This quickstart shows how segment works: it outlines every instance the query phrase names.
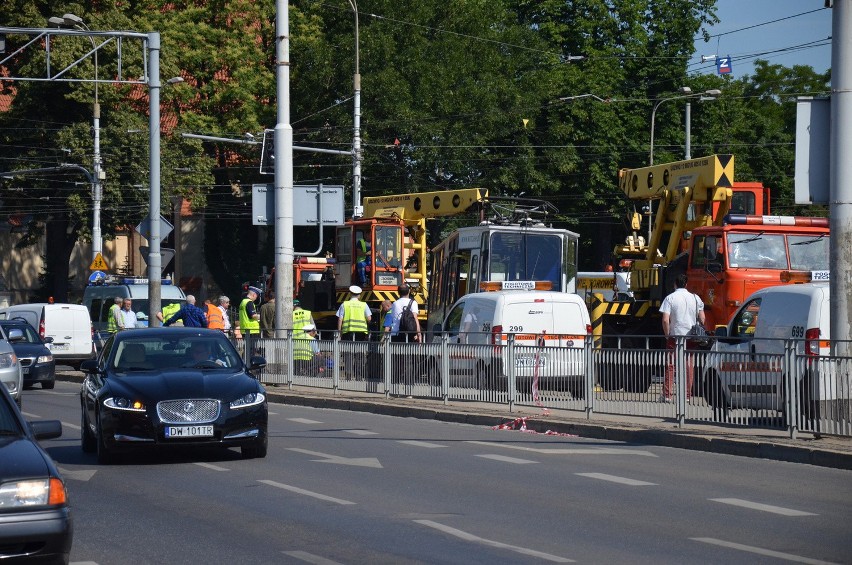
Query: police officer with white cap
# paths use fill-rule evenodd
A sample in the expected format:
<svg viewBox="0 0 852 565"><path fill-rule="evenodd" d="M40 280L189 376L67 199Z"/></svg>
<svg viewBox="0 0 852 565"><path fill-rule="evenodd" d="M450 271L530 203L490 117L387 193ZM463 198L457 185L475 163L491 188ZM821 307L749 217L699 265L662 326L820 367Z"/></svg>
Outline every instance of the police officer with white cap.
<svg viewBox="0 0 852 565"><path fill-rule="evenodd" d="M369 324L371 317L371 311L369 307L366 303L359 300L359 295L363 292L360 287L353 285L348 288L352 296L349 300L341 304L336 314L338 319L338 331L341 332L341 339L355 341L364 341L368 339Z"/></svg>

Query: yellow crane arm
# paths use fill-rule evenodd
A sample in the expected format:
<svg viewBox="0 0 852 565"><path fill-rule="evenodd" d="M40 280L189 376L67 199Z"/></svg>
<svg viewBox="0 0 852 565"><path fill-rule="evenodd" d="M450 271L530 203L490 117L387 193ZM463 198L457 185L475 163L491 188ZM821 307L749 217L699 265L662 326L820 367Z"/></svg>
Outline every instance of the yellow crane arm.
<svg viewBox="0 0 852 565"><path fill-rule="evenodd" d="M403 194L368 197L363 200L363 218L389 218L394 217L406 220L415 220L460 214L466 211L474 204L485 202L488 198L488 190L482 187L409 194Z"/></svg>
<svg viewBox="0 0 852 565"><path fill-rule="evenodd" d="M692 189L692 199L701 201L712 200L724 200L724 195L729 191L721 191L717 194L716 188L730 188L734 181L734 155L712 155L711 156L633 169L620 169L619 174L619 186L628 198L643 200L665 198L665 192L688 187Z"/></svg>

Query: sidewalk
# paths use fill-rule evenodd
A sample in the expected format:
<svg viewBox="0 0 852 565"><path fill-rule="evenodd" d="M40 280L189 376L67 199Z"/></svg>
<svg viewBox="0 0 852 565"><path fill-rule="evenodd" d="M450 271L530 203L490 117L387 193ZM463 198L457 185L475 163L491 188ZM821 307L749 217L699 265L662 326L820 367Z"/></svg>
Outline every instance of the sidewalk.
<svg viewBox="0 0 852 565"><path fill-rule="evenodd" d="M523 423L528 431L576 435L580 437L677 448L808 464L843 469L852 469L852 438L835 436L816 438L812 434L800 433L797 439L790 439L786 431L781 430L714 425L688 422L680 429L673 419L595 414L589 419L575 411L551 410L545 415L542 410L529 407L517 407L510 413L507 406L480 402L442 401L418 398L389 397L374 394L299 386L275 386L266 384L270 403L367 412L392 416L425 419L492 427L504 424L519 426ZM75 371L57 372L57 380L82 383L83 374Z"/></svg>

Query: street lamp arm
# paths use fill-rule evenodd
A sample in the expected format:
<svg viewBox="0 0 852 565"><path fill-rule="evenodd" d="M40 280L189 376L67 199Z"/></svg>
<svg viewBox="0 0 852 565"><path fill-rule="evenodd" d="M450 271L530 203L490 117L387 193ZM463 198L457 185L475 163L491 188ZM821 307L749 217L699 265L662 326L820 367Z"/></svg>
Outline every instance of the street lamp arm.
<svg viewBox="0 0 852 565"><path fill-rule="evenodd" d="M27 169L4 172L0 172L0 177L21 176L50 172L61 172L73 169L83 173L87 180L91 183L93 182L93 178L90 172L85 168L80 165L72 164L63 164L56 167L51 167L32 169Z"/></svg>
<svg viewBox="0 0 852 565"><path fill-rule="evenodd" d="M704 97L709 97L709 99L714 99L721 95L721 90L715 89L711 89L701 92L691 92L684 94L661 99L656 102L652 110L650 134L649 165L654 165L654 144L655 122L655 117L657 110L664 102L692 98L704 99Z"/></svg>

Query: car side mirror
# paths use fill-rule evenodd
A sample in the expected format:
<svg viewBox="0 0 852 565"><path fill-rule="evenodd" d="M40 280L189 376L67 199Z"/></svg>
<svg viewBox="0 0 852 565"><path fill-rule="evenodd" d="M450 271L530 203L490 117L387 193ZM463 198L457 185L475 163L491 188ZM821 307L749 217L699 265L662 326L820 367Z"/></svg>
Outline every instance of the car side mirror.
<svg viewBox="0 0 852 565"><path fill-rule="evenodd" d="M716 261L706 262L706 270L711 273L718 273L722 272L722 265Z"/></svg>
<svg viewBox="0 0 852 565"><path fill-rule="evenodd" d="M717 326L715 329L714 333L715 337L720 338L727 337L728 335L728 330L727 326Z"/></svg>
<svg viewBox="0 0 852 565"><path fill-rule="evenodd" d="M249 369L252 370L265 368L267 364L265 357L261 356L252 356L250 359Z"/></svg>
<svg viewBox="0 0 852 565"><path fill-rule="evenodd" d="M88 359L83 361L80 365L80 371L89 374L93 374L99 372L99 367L97 359Z"/></svg>
<svg viewBox="0 0 852 565"><path fill-rule="evenodd" d="M37 440L50 439L59 438L62 434L62 426L60 420L43 420L28 422L31 432Z"/></svg>

